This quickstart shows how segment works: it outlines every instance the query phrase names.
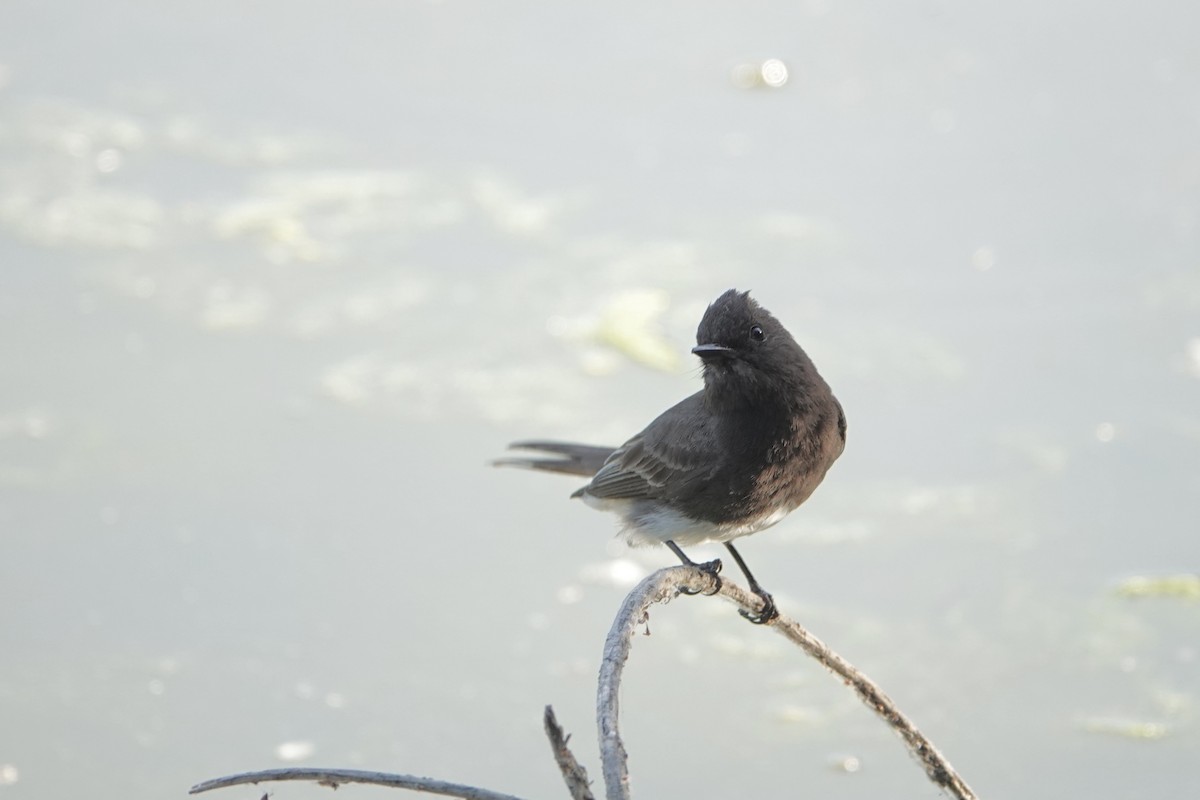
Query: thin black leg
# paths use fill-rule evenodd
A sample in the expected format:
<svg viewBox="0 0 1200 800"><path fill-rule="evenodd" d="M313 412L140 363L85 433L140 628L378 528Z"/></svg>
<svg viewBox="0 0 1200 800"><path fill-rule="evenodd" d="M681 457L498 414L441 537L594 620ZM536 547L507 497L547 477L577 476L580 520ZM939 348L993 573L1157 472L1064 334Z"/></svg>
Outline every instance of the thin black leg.
<svg viewBox="0 0 1200 800"><path fill-rule="evenodd" d="M714 594L721 588L721 579L717 576L722 567L722 562L718 559L700 564L694 562L684 554L682 550L671 540L664 542L680 560L686 566L694 567L712 576L716 582L716 589L710 594ZM696 594L683 588L682 592L686 594Z"/></svg>
<svg viewBox="0 0 1200 800"><path fill-rule="evenodd" d="M725 542L726 547L746 577L751 591L763 601L763 608L756 616L744 610L740 610L741 615L753 623L758 624L765 624L779 615L771 594L764 590L757 581L738 552L731 543Z"/></svg>

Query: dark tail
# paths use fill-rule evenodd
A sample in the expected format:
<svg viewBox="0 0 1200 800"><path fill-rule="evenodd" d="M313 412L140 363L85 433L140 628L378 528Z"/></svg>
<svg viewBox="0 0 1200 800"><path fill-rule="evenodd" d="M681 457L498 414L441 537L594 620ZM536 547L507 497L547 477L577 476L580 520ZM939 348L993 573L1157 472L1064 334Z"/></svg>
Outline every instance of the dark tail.
<svg viewBox="0 0 1200 800"><path fill-rule="evenodd" d="M545 441L522 441L510 444L508 449L527 450L553 457L512 457L499 459L491 463L496 466L512 466L537 470L590 477L598 471L615 449L610 447L589 446L580 444Z"/></svg>

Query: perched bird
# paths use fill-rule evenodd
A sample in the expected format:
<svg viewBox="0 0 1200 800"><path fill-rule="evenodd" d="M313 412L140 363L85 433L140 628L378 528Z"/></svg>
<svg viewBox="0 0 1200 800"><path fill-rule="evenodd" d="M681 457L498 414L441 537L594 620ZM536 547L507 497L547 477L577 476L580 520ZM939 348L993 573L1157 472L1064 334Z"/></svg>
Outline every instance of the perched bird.
<svg viewBox="0 0 1200 800"><path fill-rule="evenodd" d="M759 625L779 616L772 597L759 584L732 543L734 539L760 531L780 521L813 493L844 448L847 424L842 407L809 358L780 322L746 293L730 289L711 303L699 324L694 352L703 364L704 388L672 407L618 448L546 441L520 441L509 448L535 451L542 456L501 459L498 464L590 477L591 481L571 495L598 509L617 513L630 544L665 543L684 563L717 575L720 560L695 565L680 548L712 540L723 543L747 578L751 590L764 602L759 614L742 614Z"/></svg>

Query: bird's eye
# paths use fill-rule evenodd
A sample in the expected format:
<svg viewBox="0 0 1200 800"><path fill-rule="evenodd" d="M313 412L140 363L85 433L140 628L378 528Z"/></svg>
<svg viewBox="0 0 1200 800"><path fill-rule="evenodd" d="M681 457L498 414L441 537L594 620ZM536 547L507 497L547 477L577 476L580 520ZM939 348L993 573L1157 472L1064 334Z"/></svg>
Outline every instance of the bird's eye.
<svg viewBox="0 0 1200 800"><path fill-rule="evenodd" d="M751 338L755 341L762 342L766 337L765 332L761 326L757 325L753 325L750 329L749 333Z"/></svg>

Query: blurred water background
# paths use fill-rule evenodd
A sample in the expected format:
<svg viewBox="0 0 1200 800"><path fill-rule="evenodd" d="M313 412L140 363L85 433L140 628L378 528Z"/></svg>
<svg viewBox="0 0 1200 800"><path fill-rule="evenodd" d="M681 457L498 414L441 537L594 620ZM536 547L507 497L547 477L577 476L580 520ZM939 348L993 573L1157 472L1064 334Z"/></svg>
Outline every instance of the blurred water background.
<svg viewBox="0 0 1200 800"><path fill-rule="evenodd" d="M169 798L215 775L292 763L413 772L533 797L565 797L539 724L543 705L553 703L578 755L598 778L592 699L604 634L632 580L672 558L614 542L614 520L567 499L578 482L486 467L510 440L539 435L615 444L700 385L688 351L705 304L729 286L750 290L796 334L841 398L850 421L848 450L810 503L741 551L784 608L881 683L984 797L1137 797L1199 794L1200 583L1200 7L1188 2L824 2L555 4L523 2L7 2L0 11L0 798ZM892 733L816 665L719 601L690 597L654 611L629 665L622 706L635 794L644 797L936 797ZM327 788L267 786L278 798L330 797Z"/></svg>

